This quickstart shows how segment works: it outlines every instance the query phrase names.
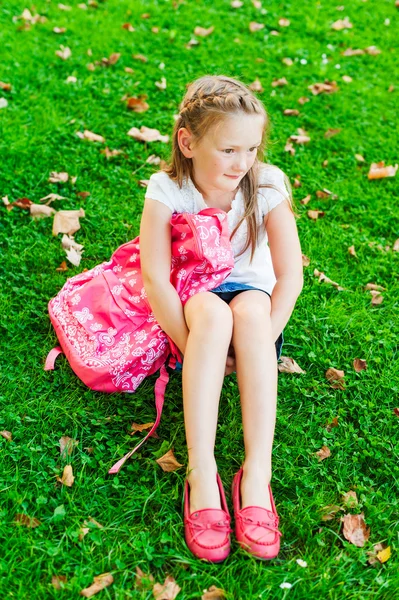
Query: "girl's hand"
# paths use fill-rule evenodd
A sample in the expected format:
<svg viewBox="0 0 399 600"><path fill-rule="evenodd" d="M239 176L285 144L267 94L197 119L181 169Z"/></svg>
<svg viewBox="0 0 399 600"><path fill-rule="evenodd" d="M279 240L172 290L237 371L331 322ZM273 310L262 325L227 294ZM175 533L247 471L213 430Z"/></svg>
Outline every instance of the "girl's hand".
<svg viewBox="0 0 399 600"><path fill-rule="evenodd" d="M236 371L236 367L235 354L234 349L232 345L230 345L228 352L226 363L225 372L225 376L226 376Z"/></svg>

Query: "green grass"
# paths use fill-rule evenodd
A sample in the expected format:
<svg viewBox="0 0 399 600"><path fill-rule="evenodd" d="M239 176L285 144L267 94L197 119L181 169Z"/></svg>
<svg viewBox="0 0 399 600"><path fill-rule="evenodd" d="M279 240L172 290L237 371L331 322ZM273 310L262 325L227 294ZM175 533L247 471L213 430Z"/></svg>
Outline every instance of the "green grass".
<svg viewBox="0 0 399 600"><path fill-rule="evenodd" d="M58 10L57 3L38 0L35 10L49 19L21 32L13 20L27 5L11 0L0 2L0 81L12 83L12 92L0 92L9 106L0 110L0 194L13 201L24 195L35 202L52 191L68 197L53 204L56 209L84 208L87 213L75 238L86 247L81 266L62 273L54 271L65 258L59 238L51 236L51 219L32 220L27 211L0 209L0 273L1 349L0 430L12 431L13 442L1 438L0 515L0 591L3 598L73 598L100 573L111 571L115 582L99 598L151 598L151 590L141 593L133 582L137 565L161 582L170 573L182 588L178 599L198 598L211 584L224 589L229 600L276 599L398 599L399 507L398 418L392 411L398 405L398 252L379 250L399 238L398 177L368 182L367 173L371 162L397 163L398 50L395 44L399 15L393 0L376 2L355 0L337 12L335 2L265 3L265 15L248 1L237 11L227 1L135 2L109 0L83 12L74 1L70 12ZM244 555L234 542L231 556L221 565L207 565L193 558L183 540L182 497L185 469L165 474L154 460L173 446L178 462L186 463L180 374L171 375L158 439L150 439L116 476L106 475L111 464L132 446L130 423L154 420L153 390L155 375L144 381L134 396L105 395L89 390L76 378L63 357L58 360L55 372L43 372L44 359L57 340L47 314L47 301L58 292L66 278L106 260L118 246L138 235L145 190L138 184L156 169L144 161L153 153L167 160L170 146L158 142L145 145L125 135L131 127L145 125L170 134L186 84L205 73L232 75L250 85L258 76L265 91L260 94L273 123L266 159L282 168L292 180L300 174L303 187L294 190L297 201L312 193L310 205L298 205L298 225L303 251L312 261L305 271L305 286L286 330L283 354L294 358L307 373L303 375L280 374L272 485L283 534L280 556L266 565ZM217 464L231 505L230 483L243 458L242 428L236 377L226 378L222 393L216 445ZM320 509L329 504L343 505L341 494L355 489L360 504L350 512L364 512L371 534L365 546L359 549L344 539L339 517L323 522ZM63 434L80 440L69 460L77 480L70 490L55 483L66 462L60 458L58 440ZM125 152L109 161L99 152L105 145L82 141L74 133L85 128L105 136L107 146ZM386 563L369 566L366 553L379 541L391 546L392 556ZM127 112L121 97L147 93L150 110L141 114ZM312 138L307 146L296 146L296 156L284 152L285 141L302 126ZM329 366L345 370L346 390L332 390L324 376ZM340 89L336 94L312 96L308 84L335 79ZM387 288L382 305L373 307L364 286L371 281ZM214 33L189 50L186 46L196 25L216 27ZM115 66L88 71L87 64L118 51L122 56ZM50 172L65 170L78 177L75 185L47 183ZM381 55L342 57L344 48L364 48L372 44L381 49ZM16 513L25 513L42 521L34 530L14 524ZM93 529L79 542L79 528L90 515L105 527ZM315 267L345 288L343 292L317 281L313 274ZM332 22L348 15L354 29L334 32ZM54 574L68 577L64 590L55 591L50 580ZM54 55L61 44L71 47L72 57L64 62ZM352 364L355 357L367 359L368 370L356 374ZM337 199L316 199L315 192L325 187L337 194ZM313 454L325 444L331 449L331 457L321 462ZM325 210L325 217L313 222L306 215L308 208ZM285 75L290 85L273 89L270 82ZM249 21L265 22L263 31L249 33ZM300 108L300 117L284 117L284 108ZM339 135L325 140L327 128L343 128ZM168 88L160 92L154 82L166 76ZM328 432L324 425L339 416L339 425ZM290 28L278 27L280 17L290 18ZM137 52L148 56L147 64L132 59ZM137 29L133 33L120 28L127 21ZM291 68L280 62L286 56L296 61ZM53 34L54 26L68 28L64 35ZM301 95L311 98L303 107L296 102ZM77 77L77 84L64 83L69 74ZM356 163L355 152L364 155L365 164ZM308 561L307 569L296 564L298 557ZM84 201L76 191L91 191ZM354 81L345 84L341 76L350 75ZM284 581L293 584L291 589L279 588ZM347 252L354 244L357 258Z"/></svg>

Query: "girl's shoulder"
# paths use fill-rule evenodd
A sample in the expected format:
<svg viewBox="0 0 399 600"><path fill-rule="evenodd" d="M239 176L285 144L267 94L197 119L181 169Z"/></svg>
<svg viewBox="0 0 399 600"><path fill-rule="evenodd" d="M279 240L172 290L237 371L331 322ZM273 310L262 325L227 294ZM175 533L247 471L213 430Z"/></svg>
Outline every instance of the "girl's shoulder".
<svg viewBox="0 0 399 600"><path fill-rule="evenodd" d="M288 179L285 173L277 166L270 163L265 163L261 162L259 165L259 184L278 183L285 185L285 180Z"/></svg>
<svg viewBox="0 0 399 600"><path fill-rule="evenodd" d="M276 206L286 199L289 199L291 194L290 183L286 174L278 166L268 163L259 163L258 186L258 199L263 216L272 210Z"/></svg>

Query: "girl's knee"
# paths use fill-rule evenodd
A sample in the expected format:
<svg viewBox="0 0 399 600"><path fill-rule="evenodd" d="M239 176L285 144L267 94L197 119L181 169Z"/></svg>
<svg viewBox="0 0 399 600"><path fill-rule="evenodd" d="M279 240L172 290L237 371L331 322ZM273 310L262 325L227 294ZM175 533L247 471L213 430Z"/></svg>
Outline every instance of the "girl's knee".
<svg viewBox="0 0 399 600"><path fill-rule="evenodd" d="M190 330L195 327L202 328L204 332L209 332L216 329L220 331L224 329L231 332L233 325L233 315L229 305L214 294L210 292L206 292L197 294L188 300L184 308L187 325Z"/></svg>

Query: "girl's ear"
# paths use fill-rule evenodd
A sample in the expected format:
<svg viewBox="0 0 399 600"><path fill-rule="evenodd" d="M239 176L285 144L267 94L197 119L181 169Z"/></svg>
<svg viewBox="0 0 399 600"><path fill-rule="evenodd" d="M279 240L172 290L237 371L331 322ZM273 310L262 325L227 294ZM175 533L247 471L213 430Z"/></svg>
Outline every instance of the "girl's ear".
<svg viewBox="0 0 399 600"><path fill-rule="evenodd" d="M183 127L178 130L177 138L180 150L186 158L192 158L193 154L192 149L193 144L192 139L192 135L188 129Z"/></svg>

